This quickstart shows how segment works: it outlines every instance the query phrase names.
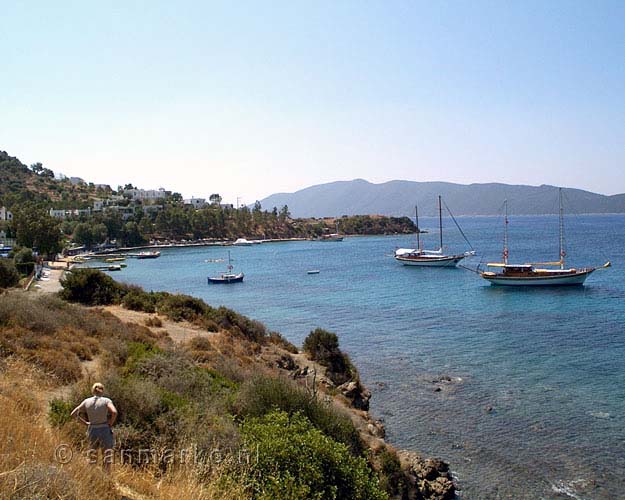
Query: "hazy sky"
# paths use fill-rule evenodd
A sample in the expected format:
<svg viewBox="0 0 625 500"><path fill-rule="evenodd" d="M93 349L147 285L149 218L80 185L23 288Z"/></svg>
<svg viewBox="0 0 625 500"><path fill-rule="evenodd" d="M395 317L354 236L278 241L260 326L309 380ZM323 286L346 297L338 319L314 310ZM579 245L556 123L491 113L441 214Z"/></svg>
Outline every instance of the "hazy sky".
<svg viewBox="0 0 625 500"><path fill-rule="evenodd" d="M370 1L192 1L46 2L3 2L0 12L0 147L28 164L38 161L57 172L115 186L128 182L147 188L163 187L201 198L217 191L233 203L239 196L247 204L275 192L292 191L323 182L361 178L376 182L395 179L550 184L580 187L612 195L625 189L625 1L416 2Z"/></svg>

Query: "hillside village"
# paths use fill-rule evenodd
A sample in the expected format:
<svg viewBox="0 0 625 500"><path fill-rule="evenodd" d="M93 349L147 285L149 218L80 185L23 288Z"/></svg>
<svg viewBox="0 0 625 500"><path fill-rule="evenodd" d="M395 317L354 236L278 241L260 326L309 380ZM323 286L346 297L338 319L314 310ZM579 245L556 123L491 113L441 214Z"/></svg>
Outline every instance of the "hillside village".
<svg viewBox="0 0 625 500"><path fill-rule="evenodd" d="M315 219L293 219L286 205L265 210L258 201L252 206L235 207L223 201L218 193L211 194L208 199L200 197L183 198L181 194L164 189L143 189L129 184L113 189L108 185L88 183L81 178L58 175L40 163L27 166L0 150L0 244L5 255L13 247L36 248L39 252L52 257L62 251L69 252L171 244L231 242L241 237L258 240L299 238L303 239L318 238L335 231L338 224L343 234L392 234L413 232L415 226L408 217L394 218L367 216Z"/></svg>

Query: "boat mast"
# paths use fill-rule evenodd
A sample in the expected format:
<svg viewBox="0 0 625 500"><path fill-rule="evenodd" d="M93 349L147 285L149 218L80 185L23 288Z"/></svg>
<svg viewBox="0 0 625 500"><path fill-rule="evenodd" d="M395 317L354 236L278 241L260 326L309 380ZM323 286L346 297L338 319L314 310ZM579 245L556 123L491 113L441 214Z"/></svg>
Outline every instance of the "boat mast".
<svg viewBox="0 0 625 500"><path fill-rule="evenodd" d="M417 244L417 248L420 252L421 248L420 237L420 232L418 216L418 208L416 204L415 206L415 214L416 230Z"/></svg>
<svg viewBox="0 0 625 500"><path fill-rule="evenodd" d="M559 232L560 234L559 239L560 261L560 269L564 269L565 265L565 257L566 253L564 249L564 222L563 215L562 192L562 188L559 188Z"/></svg>
<svg viewBox="0 0 625 500"><path fill-rule="evenodd" d="M438 199L439 219L439 225L440 245L440 249L442 253L443 247L443 242L442 221L442 212L441 197L439 194Z"/></svg>
<svg viewBox="0 0 625 500"><path fill-rule="evenodd" d="M234 267L231 265L231 254L229 250L228 252L228 264L227 268L230 273Z"/></svg>
<svg viewBox="0 0 625 500"><path fill-rule="evenodd" d="M506 266L508 263L508 253L509 255L508 246L508 208L507 199L504 202L505 211L504 226L504 231L503 254L503 261Z"/></svg>

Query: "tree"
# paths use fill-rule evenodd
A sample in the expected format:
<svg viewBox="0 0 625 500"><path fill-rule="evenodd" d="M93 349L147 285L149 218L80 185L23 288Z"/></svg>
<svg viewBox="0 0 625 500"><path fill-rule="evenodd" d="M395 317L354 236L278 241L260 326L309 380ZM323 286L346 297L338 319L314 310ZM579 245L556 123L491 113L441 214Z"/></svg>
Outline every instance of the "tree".
<svg viewBox="0 0 625 500"><path fill-rule="evenodd" d="M26 203L19 208L14 214L13 224L15 231L18 245L30 248L36 248L41 254L52 254L57 253L62 249L61 240L60 221L50 216L45 209L40 208L36 205L32 203Z"/></svg>
<svg viewBox="0 0 625 500"><path fill-rule="evenodd" d="M122 241L125 246L138 246L144 244L146 241L140 231L137 223L131 221L124 224L121 237Z"/></svg>
<svg viewBox="0 0 625 500"><path fill-rule="evenodd" d="M38 162L31 165L30 168L34 173L38 175L42 173L43 169L43 165L40 163Z"/></svg>
<svg viewBox="0 0 625 500"><path fill-rule="evenodd" d="M218 193L215 193L210 195L209 200L213 205L217 205L221 204L222 198Z"/></svg>
<svg viewBox="0 0 625 500"><path fill-rule="evenodd" d="M280 209L279 218L281 222L285 222L289 217L290 219L290 213L287 205L285 205Z"/></svg>
<svg viewBox="0 0 625 500"><path fill-rule="evenodd" d="M29 275L33 271L35 264L35 258L31 249L29 248L23 248L17 251L13 257L13 261L15 266L19 273L25 276Z"/></svg>
<svg viewBox="0 0 625 500"><path fill-rule="evenodd" d="M16 269L13 263L10 259L0 258L0 289L12 287L16 285L19 281L19 274Z"/></svg>
<svg viewBox="0 0 625 500"><path fill-rule="evenodd" d="M93 241L93 234L91 230L91 226L86 223L79 223L74 230L73 236L72 238L73 242L79 245L83 245L88 248L92 247Z"/></svg>

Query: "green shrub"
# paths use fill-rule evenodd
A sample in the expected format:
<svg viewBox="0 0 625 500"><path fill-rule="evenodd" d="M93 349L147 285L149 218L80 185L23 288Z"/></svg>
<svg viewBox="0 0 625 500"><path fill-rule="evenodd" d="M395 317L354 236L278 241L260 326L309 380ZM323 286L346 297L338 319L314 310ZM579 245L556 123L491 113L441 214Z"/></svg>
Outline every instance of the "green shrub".
<svg viewBox="0 0 625 500"><path fill-rule="evenodd" d="M215 310L209 311L217 323L223 328L240 334L247 339L259 343L263 342L267 336L267 331L264 325L260 322L246 317L232 310L222 306Z"/></svg>
<svg viewBox="0 0 625 500"><path fill-rule="evenodd" d="M388 498L380 488L365 459L352 456L345 445L337 442L326 436L312 425L310 421L301 413L289 414L285 412L276 411L259 418L248 419L243 423L241 432L245 447L256 452L249 475L254 498L265 499L285 498L294 499L317 498L367 500Z"/></svg>
<svg viewBox="0 0 625 500"><path fill-rule="evenodd" d="M156 311L155 299L151 294L144 291L137 287L130 287L126 292L122 300L122 305L126 308L132 310L153 313Z"/></svg>
<svg viewBox="0 0 625 500"><path fill-rule="evenodd" d="M128 342L126 348L126 357L123 369L123 373L128 374L134 373L143 361L161 353L162 351L159 347L153 344L142 342Z"/></svg>
<svg viewBox="0 0 625 500"><path fill-rule="evenodd" d="M401 463L396 453L385 449L379 454L380 466L379 473L380 485L383 490L387 492L389 496L403 498L408 498L409 488L409 483L401 468Z"/></svg>
<svg viewBox="0 0 625 500"><path fill-rule="evenodd" d="M359 434L349 417L340 413L329 405L323 403L314 398L304 389L287 379L259 376L245 382L241 388L235 406L235 410L239 417L261 417L276 409L292 414L299 412L308 418L316 428L333 439L346 445L354 455L362 454L364 447Z"/></svg>
<svg viewBox="0 0 625 500"><path fill-rule="evenodd" d="M19 281L20 277L18 272L13 263L10 259L0 258L0 289L12 287L17 285Z"/></svg>
<svg viewBox="0 0 625 500"><path fill-rule="evenodd" d="M309 354L312 359L323 364L327 362L332 354L339 351L339 344L338 337L335 333L329 332L321 328L317 328L309 333L304 342L303 348L305 352Z"/></svg>
<svg viewBox="0 0 625 500"><path fill-rule="evenodd" d="M60 427L71 420L70 414L73 409L73 403L60 399L54 399L49 402L48 417L49 421L51 425L56 427Z"/></svg>
<svg viewBox="0 0 625 500"><path fill-rule="evenodd" d="M327 375L335 384L339 385L353 379L358 379L357 371L349 359L349 357L340 350L337 334L318 328L310 332L311 333L305 339L303 347L305 352L309 354L312 359L327 367Z"/></svg>
<svg viewBox="0 0 625 500"><path fill-rule="evenodd" d="M200 299L191 296L179 294L175 295L169 294L160 294L156 296L159 312L165 315L174 321L184 321L195 322L202 318L209 310L209 306Z"/></svg>
<svg viewBox="0 0 625 500"><path fill-rule="evenodd" d="M63 289L60 294L65 300L79 302L88 305L107 305L119 302L121 297L123 288L118 284L109 276L98 270L83 268L68 272L61 281Z"/></svg>
<svg viewBox="0 0 625 500"><path fill-rule="evenodd" d="M25 276L29 275L33 272L35 263L35 258L31 249L29 248L22 248L14 254L13 259L16 268L21 275Z"/></svg>

